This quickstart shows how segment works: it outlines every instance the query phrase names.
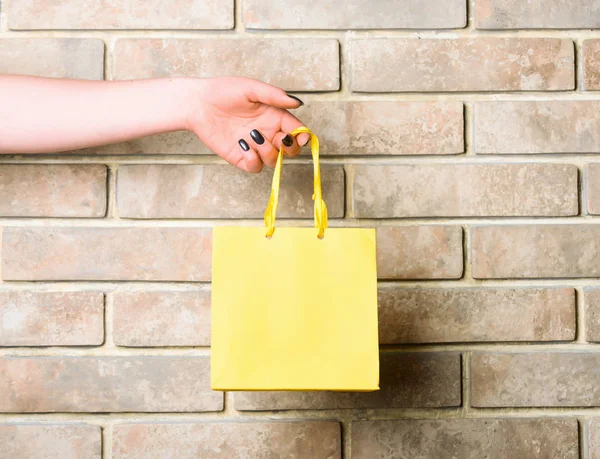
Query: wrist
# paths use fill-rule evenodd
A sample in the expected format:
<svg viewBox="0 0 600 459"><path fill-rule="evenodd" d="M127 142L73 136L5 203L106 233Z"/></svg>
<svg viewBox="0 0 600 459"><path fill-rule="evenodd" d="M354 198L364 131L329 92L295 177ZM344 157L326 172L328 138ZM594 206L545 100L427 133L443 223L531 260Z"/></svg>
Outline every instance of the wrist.
<svg viewBox="0 0 600 459"><path fill-rule="evenodd" d="M201 116L201 110L203 103L205 83L205 79L201 78L180 78L178 81L179 103L181 110L181 129L193 132L198 125L198 121Z"/></svg>

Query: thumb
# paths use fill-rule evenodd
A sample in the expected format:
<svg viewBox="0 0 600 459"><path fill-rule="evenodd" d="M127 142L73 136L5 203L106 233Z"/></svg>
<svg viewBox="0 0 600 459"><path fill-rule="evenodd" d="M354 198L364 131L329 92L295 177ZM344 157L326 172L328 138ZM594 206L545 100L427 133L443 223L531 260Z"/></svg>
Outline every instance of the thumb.
<svg viewBox="0 0 600 459"><path fill-rule="evenodd" d="M249 80L249 84L246 93L247 98L252 102L256 102L284 109L293 109L304 105L300 99L287 93L283 89L255 80Z"/></svg>

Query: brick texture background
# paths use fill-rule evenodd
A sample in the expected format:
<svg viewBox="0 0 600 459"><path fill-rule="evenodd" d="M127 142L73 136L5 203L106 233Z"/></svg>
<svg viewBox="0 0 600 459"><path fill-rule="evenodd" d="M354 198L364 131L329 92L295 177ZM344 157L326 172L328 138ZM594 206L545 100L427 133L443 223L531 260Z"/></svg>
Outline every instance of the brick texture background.
<svg viewBox="0 0 600 459"><path fill-rule="evenodd" d="M296 0L0 0L0 73L111 80L176 75L206 77L224 75L252 76L296 92L307 103L296 114L321 137L324 191L333 226L377 227L381 361L381 392L356 394L319 392L213 393L209 386L211 266L211 227L224 223L260 225L270 186L270 170L253 177L225 165L188 132L171 133L103 147L51 155L0 156L0 458L217 458L221 459L562 458L600 459L600 0ZM285 166L280 213L286 224L310 225L312 171L308 154Z"/></svg>

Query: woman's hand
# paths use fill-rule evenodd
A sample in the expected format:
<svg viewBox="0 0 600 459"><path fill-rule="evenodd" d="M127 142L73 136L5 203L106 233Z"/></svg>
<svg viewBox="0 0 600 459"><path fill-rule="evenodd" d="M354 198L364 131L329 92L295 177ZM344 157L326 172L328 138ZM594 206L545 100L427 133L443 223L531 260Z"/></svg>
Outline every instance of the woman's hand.
<svg viewBox="0 0 600 459"><path fill-rule="evenodd" d="M251 172L260 172L264 164L271 167L275 165L279 149L282 145L286 154L292 156L298 155L299 147L298 142L303 145L309 140L308 135L304 134L299 135L297 141L287 134L303 124L286 110L302 106L301 100L290 96L281 89L252 79L229 77L221 78L189 79L188 103L190 108L186 118L186 128L194 133L212 150L227 161L243 170Z"/></svg>
<svg viewBox="0 0 600 459"><path fill-rule="evenodd" d="M280 89L255 80L240 78L169 78L123 81L91 81L45 78L15 75L0 75L0 153L18 154L63 152L127 141L141 137L186 129L192 131L211 149L230 163L246 171L259 172L264 164L275 166L279 147L283 144L286 155L297 155L299 144L308 142L308 134L299 135L297 141L285 135L303 124L286 110L300 107L301 102Z"/></svg>

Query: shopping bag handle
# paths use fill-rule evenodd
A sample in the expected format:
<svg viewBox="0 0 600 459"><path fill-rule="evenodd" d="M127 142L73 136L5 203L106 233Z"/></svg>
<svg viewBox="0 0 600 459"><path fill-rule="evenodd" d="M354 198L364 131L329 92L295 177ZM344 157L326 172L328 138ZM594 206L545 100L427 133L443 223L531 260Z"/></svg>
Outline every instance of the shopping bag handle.
<svg viewBox="0 0 600 459"><path fill-rule="evenodd" d="M292 131L290 135L294 137L303 133L309 134L313 161L314 175L314 193L312 197L314 204L314 216L315 226L318 230L317 237L323 239L325 230L328 224L327 208L322 196L319 157L319 142L317 136L310 131L307 127L301 127ZM282 146L279 151L277 162L274 171L270 198L265 213L264 218L267 229L266 237L270 238L274 234L276 215L278 203L282 164L284 152Z"/></svg>

